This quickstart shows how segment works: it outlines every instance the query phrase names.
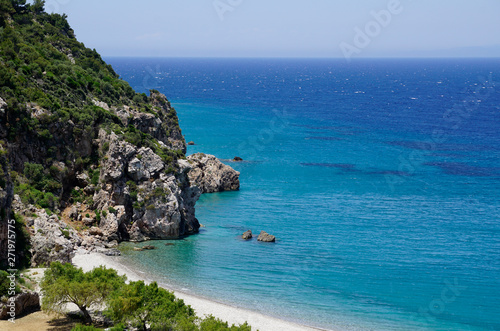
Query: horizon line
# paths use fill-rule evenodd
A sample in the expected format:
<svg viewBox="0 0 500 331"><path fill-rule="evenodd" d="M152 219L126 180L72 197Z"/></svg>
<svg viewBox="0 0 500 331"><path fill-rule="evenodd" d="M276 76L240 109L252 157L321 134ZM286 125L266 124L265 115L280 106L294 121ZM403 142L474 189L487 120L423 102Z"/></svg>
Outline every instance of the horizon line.
<svg viewBox="0 0 500 331"><path fill-rule="evenodd" d="M373 59L414 59L486 59L500 59L500 55L496 56L413 56L385 56L363 57L351 58L347 59L343 57L309 56L158 56L136 55L138 56L130 55L101 55L103 58L134 58L157 59L314 59L337 60L344 60L349 61Z"/></svg>

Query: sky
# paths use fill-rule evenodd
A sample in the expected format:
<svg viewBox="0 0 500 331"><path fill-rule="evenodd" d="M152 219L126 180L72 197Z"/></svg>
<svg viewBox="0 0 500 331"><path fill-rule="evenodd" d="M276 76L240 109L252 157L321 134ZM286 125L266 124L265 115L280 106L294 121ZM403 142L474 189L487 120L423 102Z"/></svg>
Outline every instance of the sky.
<svg viewBox="0 0 500 331"><path fill-rule="evenodd" d="M500 0L259 0L46 0L46 11L65 13L80 42L106 56L179 57L344 57L348 58L365 57L500 57Z"/></svg>

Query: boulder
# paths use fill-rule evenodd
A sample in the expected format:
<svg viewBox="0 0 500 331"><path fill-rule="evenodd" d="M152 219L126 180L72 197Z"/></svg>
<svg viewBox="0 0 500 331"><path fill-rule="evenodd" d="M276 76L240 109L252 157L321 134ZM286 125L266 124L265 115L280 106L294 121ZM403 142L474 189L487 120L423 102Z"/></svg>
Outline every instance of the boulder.
<svg viewBox="0 0 500 331"><path fill-rule="evenodd" d="M15 316L16 318L32 312L40 310L40 298L38 293L34 292L25 292L18 294L10 299L15 302ZM10 318L8 312L10 312L10 308L4 303L0 303L0 320L5 320Z"/></svg>
<svg viewBox="0 0 500 331"><path fill-rule="evenodd" d="M244 232L242 236L242 239L247 240L251 239L252 237L252 232L253 231L249 230L245 232Z"/></svg>
<svg viewBox="0 0 500 331"><path fill-rule="evenodd" d="M191 146L194 145L196 144L192 141L191 141L187 144Z"/></svg>
<svg viewBox="0 0 500 331"><path fill-rule="evenodd" d="M89 234L93 236L101 236L103 235L103 231L99 228L97 227L93 227L89 229Z"/></svg>
<svg viewBox="0 0 500 331"><path fill-rule="evenodd" d="M187 159L191 165L191 169L189 170L188 175L191 186L196 186L200 188L202 193L209 193L227 191L234 191L239 190L240 185L239 178L240 173L219 161L215 156L201 153L190 155Z"/></svg>
<svg viewBox="0 0 500 331"><path fill-rule="evenodd" d="M76 221L78 218L78 210L76 206L74 204L70 209L68 215L68 217L72 220Z"/></svg>
<svg viewBox="0 0 500 331"><path fill-rule="evenodd" d="M121 254L121 253L118 249L114 248L110 249L106 249L104 252L104 255L109 256L120 256Z"/></svg>
<svg viewBox="0 0 500 331"><path fill-rule="evenodd" d="M271 235L264 231L261 231L260 235L258 237L258 241L267 242L275 242L276 239L275 236Z"/></svg>
<svg viewBox="0 0 500 331"><path fill-rule="evenodd" d="M79 173L81 174L77 174L76 178L79 186L84 187L88 186L89 185L91 180L90 179L86 173Z"/></svg>
<svg viewBox="0 0 500 331"><path fill-rule="evenodd" d="M82 218L82 223L83 221L84 225L89 226L93 225L95 221L93 218L89 218L86 217Z"/></svg>
<svg viewBox="0 0 500 331"><path fill-rule="evenodd" d="M244 160L240 157L236 156L237 157L234 157L233 161L238 162L240 162Z"/></svg>

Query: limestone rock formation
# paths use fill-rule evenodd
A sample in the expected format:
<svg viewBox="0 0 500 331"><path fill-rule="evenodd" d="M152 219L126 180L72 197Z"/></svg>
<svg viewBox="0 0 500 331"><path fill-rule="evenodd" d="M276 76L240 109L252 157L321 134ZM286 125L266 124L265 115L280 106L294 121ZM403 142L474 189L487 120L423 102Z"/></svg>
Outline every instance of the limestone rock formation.
<svg viewBox="0 0 500 331"><path fill-rule="evenodd" d="M201 153L190 155L187 159L191 166L191 169L188 173L189 180L192 186L196 186L200 188L202 193L208 193L239 190L240 185L239 178L240 173L219 161L215 156Z"/></svg>
<svg viewBox="0 0 500 331"><path fill-rule="evenodd" d="M275 236L271 235L264 231L261 231L261 232L258 237L258 241L267 242L275 242L276 239Z"/></svg>
<svg viewBox="0 0 500 331"><path fill-rule="evenodd" d="M101 189L94 194L94 209L103 211L99 225L106 240L125 240L142 241L150 239L160 239L175 238L197 232L200 225L194 215L194 206L201 193L197 187L190 187L187 175L188 166L181 159L178 166L182 170L175 173L165 173L166 163L149 148L139 148L122 140L114 133L101 130L99 134L99 145L104 154L100 175Z"/></svg>
<svg viewBox="0 0 500 331"><path fill-rule="evenodd" d="M79 245L81 242L80 238L75 231L59 220L57 215L50 216L43 210L38 210L38 216L34 221L34 234L31 238L31 244L32 258L31 262L33 266L47 265L51 262L58 261L64 263L70 263L74 255L75 245Z"/></svg>

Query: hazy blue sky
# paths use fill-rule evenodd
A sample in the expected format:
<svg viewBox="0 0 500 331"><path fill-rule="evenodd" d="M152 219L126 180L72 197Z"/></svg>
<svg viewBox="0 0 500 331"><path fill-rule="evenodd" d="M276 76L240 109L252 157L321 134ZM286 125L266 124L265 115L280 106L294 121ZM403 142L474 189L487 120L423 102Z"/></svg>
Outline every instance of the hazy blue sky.
<svg viewBox="0 0 500 331"><path fill-rule="evenodd" d="M46 10L67 14L79 40L106 56L248 56L271 57L342 57L346 49L350 49L352 57L399 56L500 56L500 0L314 0L310 1L288 0L56 0L46 0ZM392 9L390 20L385 16L381 24L377 22L372 13ZM370 28L368 38L359 35L354 29L364 30Z"/></svg>

